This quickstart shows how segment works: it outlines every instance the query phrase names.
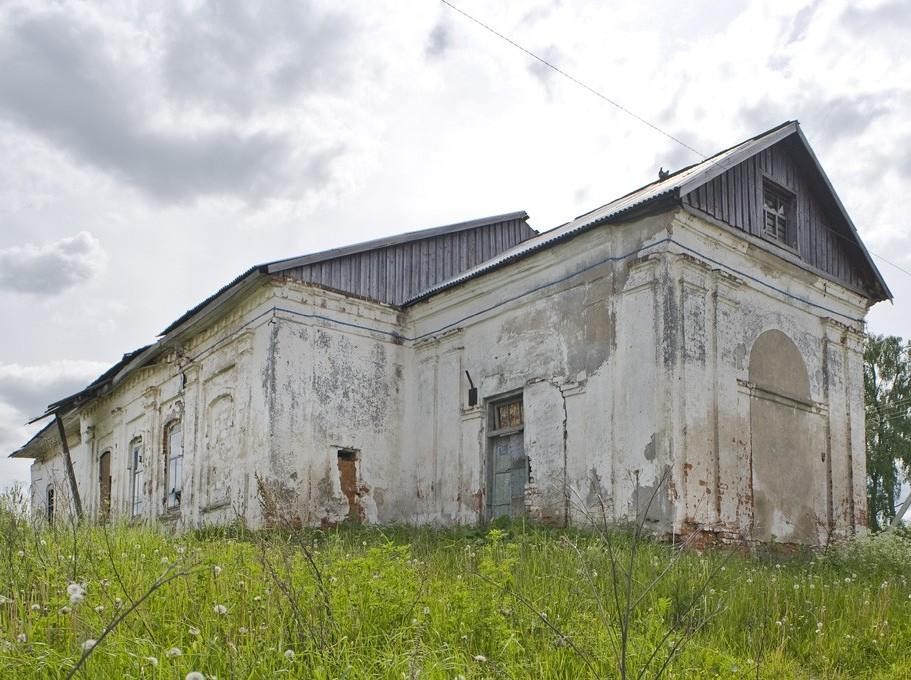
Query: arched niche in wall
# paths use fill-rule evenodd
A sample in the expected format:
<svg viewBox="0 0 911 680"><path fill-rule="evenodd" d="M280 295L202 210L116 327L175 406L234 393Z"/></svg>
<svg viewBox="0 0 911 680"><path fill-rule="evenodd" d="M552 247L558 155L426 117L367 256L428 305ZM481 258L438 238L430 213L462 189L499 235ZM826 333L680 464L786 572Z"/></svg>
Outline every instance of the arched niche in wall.
<svg viewBox="0 0 911 680"><path fill-rule="evenodd" d="M771 392L809 402L810 396L809 375L801 353L792 340L784 333L776 329L763 332L756 340L750 353L749 374L749 381L758 387Z"/></svg>
<svg viewBox="0 0 911 680"><path fill-rule="evenodd" d="M206 410L206 447L204 465L205 473L207 506L220 505L229 501L230 491L230 477L232 468L236 463L236 444L234 399L230 393L223 393L210 400Z"/></svg>
<svg viewBox="0 0 911 680"><path fill-rule="evenodd" d="M750 409L753 501L753 539L813 544L817 541L820 515L825 522L825 490L820 481L825 478L819 451L824 450L824 422L812 404L808 371L803 356L794 342L781 330L767 330L756 339L751 350L749 365L749 382L753 385Z"/></svg>

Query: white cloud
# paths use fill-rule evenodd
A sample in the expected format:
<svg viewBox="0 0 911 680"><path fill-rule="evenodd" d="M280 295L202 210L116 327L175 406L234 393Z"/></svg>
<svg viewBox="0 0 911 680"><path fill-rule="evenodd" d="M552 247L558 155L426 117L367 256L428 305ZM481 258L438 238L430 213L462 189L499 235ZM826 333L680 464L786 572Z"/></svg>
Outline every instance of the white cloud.
<svg viewBox="0 0 911 680"><path fill-rule="evenodd" d="M43 413L48 404L79 391L110 366L100 362L76 360L59 360L40 365L24 365L13 363L0 363L0 462L0 489L14 481L26 481L27 465L21 462L5 460L8 455L21 446L36 432L45 425L47 421L28 425L27 420Z"/></svg>
<svg viewBox="0 0 911 680"><path fill-rule="evenodd" d="M106 255L98 240L90 232L80 232L74 236L61 239L51 243L16 246L0 250L0 288L14 292L41 295L56 295L97 275L105 263Z"/></svg>

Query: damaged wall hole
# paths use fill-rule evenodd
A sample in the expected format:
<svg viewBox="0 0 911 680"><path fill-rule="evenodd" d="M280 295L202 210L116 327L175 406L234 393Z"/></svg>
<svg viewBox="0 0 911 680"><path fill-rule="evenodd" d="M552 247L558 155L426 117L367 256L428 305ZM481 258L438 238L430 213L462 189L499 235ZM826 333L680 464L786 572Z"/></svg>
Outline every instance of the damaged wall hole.
<svg viewBox="0 0 911 680"><path fill-rule="evenodd" d="M353 449L337 449L337 461L341 490L348 503L348 510L346 521L353 523L361 523L364 518L364 511L360 503L360 495L361 491L358 479L358 462L359 458L358 451Z"/></svg>

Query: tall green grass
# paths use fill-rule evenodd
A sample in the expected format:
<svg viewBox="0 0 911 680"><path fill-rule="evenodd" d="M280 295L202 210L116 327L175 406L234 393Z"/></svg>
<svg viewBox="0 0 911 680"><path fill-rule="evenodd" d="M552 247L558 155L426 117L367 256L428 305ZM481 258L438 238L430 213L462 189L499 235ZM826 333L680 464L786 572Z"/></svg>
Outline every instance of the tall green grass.
<svg viewBox="0 0 911 680"><path fill-rule="evenodd" d="M107 625L164 574L182 574L150 595L89 653L77 678L183 678L192 671L219 678L558 678L617 677L618 660L611 606L615 566L629 559L633 539L626 533L611 538L617 561L612 565L604 541L596 535L513 525L503 530L345 529L287 534L216 530L172 536L153 528L117 525L106 528L66 524L36 527L9 512L1 515L0 598L0 678L65 678L82 654L85 641L98 639ZM826 556L803 556L786 560L717 553L683 555L632 611L629 638L630 677L634 677L658 643L661 656L682 641L664 676L675 678L911 678L911 540L894 533L858 541ZM674 557L673 547L645 540L636 546L631 585L637 594ZM84 599L71 603L67 587L84 588ZM642 677L651 677L659 664L652 664ZM693 620L706 624L693 634Z"/></svg>

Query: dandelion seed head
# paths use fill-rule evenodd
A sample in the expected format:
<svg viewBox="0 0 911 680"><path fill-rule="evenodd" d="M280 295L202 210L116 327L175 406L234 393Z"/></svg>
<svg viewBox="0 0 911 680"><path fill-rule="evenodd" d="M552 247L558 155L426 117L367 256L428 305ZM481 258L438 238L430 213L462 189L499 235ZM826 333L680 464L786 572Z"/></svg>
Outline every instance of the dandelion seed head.
<svg viewBox="0 0 911 680"><path fill-rule="evenodd" d="M157 667L159 662L157 657L149 656L144 658L151 666L156 667Z"/></svg>
<svg viewBox="0 0 911 680"><path fill-rule="evenodd" d="M430 608L426 606L422 609L423 613L426 616L430 614Z"/></svg>
<svg viewBox="0 0 911 680"><path fill-rule="evenodd" d="M240 634L244 634L248 633L248 629L244 626L240 626L238 629L238 633Z"/></svg>
<svg viewBox="0 0 911 680"><path fill-rule="evenodd" d="M114 603L115 608L119 609L120 608L121 608L123 604L123 600L122 599L118 597L119 598L115 598Z"/></svg>
<svg viewBox="0 0 911 680"><path fill-rule="evenodd" d="M67 615L71 613L71 608L68 606L64 606L60 608L59 613L62 615Z"/></svg>
<svg viewBox="0 0 911 680"><path fill-rule="evenodd" d="M84 600L84 593L75 593L71 594L69 599L71 605L76 605L80 603Z"/></svg>
<svg viewBox="0 0 911 680"><path fill-rule="evenodd" d="M216 577L220 575L222 571L222 567L218 566L220 565L215 565L213 568L213 572Z"/></svg>
<svg viewBox="0 0 911 680"><path fill-rule="evenodd" d="M216 604L213 608L214 613L220 616L223 616L227 614L227 609L224 605L220 604Z"/></svg>
<svg viewBox="0 0 911 680"><path fill-rule="evenodd" d="M66 590L68 595L72 596L77 594L82 595L84 592L84 588L81 584L73 582L68 585Z"/></svg>
<svg viewBox="0 0 911 680"><path fill-rule="evenodd" d="M480 662L482 663L487 661L487 658L483 655L477 654L479 655L474 655L473 658L475 661Z"/></svg>
<svg viewBox="0 0 911 680"><path fill-rule="evenodd" d="M289 660L293 660L295 657L295 653L292 649L289 649L285 650L284 655L285 659Z"/></svg>
<svg viewBox="0 0 911 680"><path fill-rule="evenodd" d="M24 633L19 633L16 637L17 642L22 643L26 643L27 641L27 635Z"/></svg>
<svg viewBox="0 0 911 680"><path fill-rule="evenodd" d="M88 651L92 649L97 644L97 640L93 639L87 639L82 643L81 647L83 651Z"/></svg>
<svg viewBox="0 0 911 680"><path fill-rule="evenodd" d="M173 658L177 657L182 656L182 652L180 648L172 647L165 652L165 656L168 658Z"/></svg>
<svg viewBox="0 0 911 680"><path fill-rule="evenodd" d="M205 676L203 673L196 671L191 671L185 676L185 680L205 680Z"/></svg>
<svg viewBox="0 0 911 680"><path fill-rule="evenodd" d="M196 637L200 636L201 632L199 628L192 626L188 628L188 632L191 636Z"/></svg>
<svg viewBox="0 0 911 680"><path fill-rule="evenodd" d="M35 603L30 606L31 611L36 611L36 612L41 610L41 606L39 604Z"/></svg>
<svg viewBox="0 0 911 680"><path fill-rule="evenodd" d="M104 607L103 605L99 605L95 607L94 610L97 613L101 613L104 611Z"/></svg>
<svg viewBox="0 0 911 680"><path fill-rule="evenodd" d="M19 558L23 558L25 555L24 551L23 550L19 550L18 552L17 550L17 555Z"/></svg>

